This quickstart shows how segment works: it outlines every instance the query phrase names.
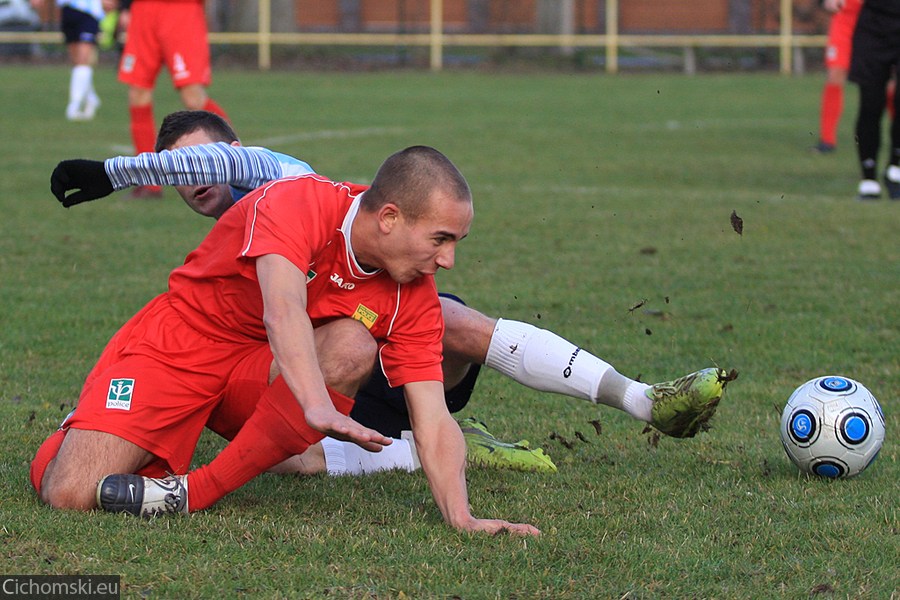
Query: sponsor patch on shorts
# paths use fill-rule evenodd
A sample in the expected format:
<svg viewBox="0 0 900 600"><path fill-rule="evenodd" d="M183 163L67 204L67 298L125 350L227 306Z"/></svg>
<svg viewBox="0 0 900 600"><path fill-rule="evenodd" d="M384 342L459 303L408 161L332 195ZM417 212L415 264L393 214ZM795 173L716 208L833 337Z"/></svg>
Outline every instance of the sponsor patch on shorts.
<svg viewBox="0 0 900 600"><path fill-rule="evenodd" d="M106 405L106 409L126 410L130 410L135 381L134 379L112 379L110 383Z"/></svg>
<svg viewBox="0 0 900 600"><path fill-rule="evenodd" d="M126 73L131 73L134 69L136 61L136 57L131 54L125 54L122 59L121 66L122 71Z"/></svg>

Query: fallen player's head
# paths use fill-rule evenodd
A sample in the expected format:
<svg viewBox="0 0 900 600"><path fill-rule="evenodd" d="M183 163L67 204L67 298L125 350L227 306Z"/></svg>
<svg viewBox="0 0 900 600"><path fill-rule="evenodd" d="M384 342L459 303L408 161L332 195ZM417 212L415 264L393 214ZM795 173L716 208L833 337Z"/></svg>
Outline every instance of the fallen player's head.
<svg viewBox="0 0 900 600"><path fill-rule="evenodd" d="M231 144L239 141L238 137L231 126L220 116L210 112L201 110L186 110L171 113L164 118L159 129L154 150L156 152L173 148L180 138L189 134L199 131L204 131L213 142L223 142Z"/></svg>
<svg viewBox="0 0 900 600"><path fill-rule="evenodd" d="M241 144L235 132L225 120L216 114L205 111L177 111L166 116L160 127L154 151L172 150L190 146L222 142L237 146ZM199 214L217 219L235 203L230 186L223 184L217 185L183 186L174 186L179 194L190 208Z"/></svg>

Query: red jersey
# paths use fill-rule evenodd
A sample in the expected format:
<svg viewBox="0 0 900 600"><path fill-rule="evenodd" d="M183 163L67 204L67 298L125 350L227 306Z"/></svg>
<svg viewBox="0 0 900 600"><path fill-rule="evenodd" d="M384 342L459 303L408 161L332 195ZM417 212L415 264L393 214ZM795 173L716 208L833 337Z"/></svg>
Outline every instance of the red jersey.
<svg viewBox="0 0 900 600"><path fill-rule="evenodd" d="M363 322L380 345L381 362L391 387L417 381L443 380L441 367L443 326L441 309L433 277L427 276L406 284L397 284L385 271L365 272L355 260L350 242L350 232L365 186L333 182L315 174L274 181L249 194L224 214L198 248L187 257L184 265L172 272L169 281L169 301L188 324L206 336L224 341L267 340L263 319L263 304L255 269L255 258L267 254L281 255L307 274L307 310L314 327L334 319L349 317Z"/></svg>

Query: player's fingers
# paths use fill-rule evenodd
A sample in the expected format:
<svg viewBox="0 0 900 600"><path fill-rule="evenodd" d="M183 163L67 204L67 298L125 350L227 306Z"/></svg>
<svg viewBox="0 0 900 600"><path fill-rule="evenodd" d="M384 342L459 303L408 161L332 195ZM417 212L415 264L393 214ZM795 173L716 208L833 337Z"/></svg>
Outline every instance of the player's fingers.
<svg viewBox="0 0 900 600"><path fill-rule="evenodd" d="M365 450L369 452L376 453L381 451L385 446L390 444L383 444L372 442L356 442L356 444Z"/></svg>
<svg viewBox="0 0 900 600"><path fill-rule="evenodd" d="M351 429L347 435L351 438L350 441L352 441L361 447L371 452L376 452L381 451L382 447L390 445L393 440L372 429L364 427L355 422L353 422L356 427Z"/></svg>
<svg viewBox="0 0 900 600"><path fill-rule="evenodd" d="M528 524L520 524L506 523L502 529L517 535L529 535L536 536L541 535L540 530L533 526Z"/></svg>
<svg viewBox="0 0 900 600"><path fill-rule="evenodd" d="M351 418L338 413L336 418L324 428L319 430L324 432L334 438L352 442L370 451L377 452L384 446L392 444L392 439L383 435L379 432L373 429L363 426Z"/></svg>
<svg viewBox="0 0 900 600"><path fill-rule="evenodd" d="M92 199L83 191L77 191L67 196L61 200L63 206L67 208L72 206L86 201Z"/></svg>
<svg viewBox="0 0 900 600"><path fill-rule="evenodd" d="M509 533L517 535L531 535L535 536L541 534L540 530L533 526L528 524L515 524L504 520L496 519L475 519L472 523L463 528L473 532L480 531L495 535L503 533Z"/></svg>
<svg viewBox="0 0 900 600"><path fill-rule="evenodd" d="M65 192L67 191L69 178L63 169L59 166L57 166L51 175L50 186L51 191L58 200L64 203L65 197Z"/></svg>

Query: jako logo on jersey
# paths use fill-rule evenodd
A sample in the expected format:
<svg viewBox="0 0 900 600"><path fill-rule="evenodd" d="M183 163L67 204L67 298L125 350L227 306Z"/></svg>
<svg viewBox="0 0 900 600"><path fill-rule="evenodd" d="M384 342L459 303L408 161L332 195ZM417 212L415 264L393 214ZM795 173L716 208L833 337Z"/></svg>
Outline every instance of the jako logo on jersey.
<svg viewBox="0 0 900 600"><path fill-rule="evenodd" d="M110 383L106 405L106 409L130 410L135 379L112 379Z"/></svg>
<svg viewBox="0 0 900 600"><path fill-rule="evenodd" d="M331 281L335 283L339 288L347 290L352 290L355 288L355 284L351 282L344 282L343 278L336 273L331 276Z"/></svg>
<svg viewBox="0 0 900 600"><path fill-rule="evenodd" d="M371 329L378 317L377 313L361 304L360 303L351 318L359 321L365 325L367 329Z"/></svg>
<svg viewBox="0 0 900 600"><path fill-rule="evenodd" d="M580 352L580 348L576 348L576 349L571 356L568 363L566 368L564 369L563 374L564 378L569 378L572 374L572 366L577 356Z"/></svg>

